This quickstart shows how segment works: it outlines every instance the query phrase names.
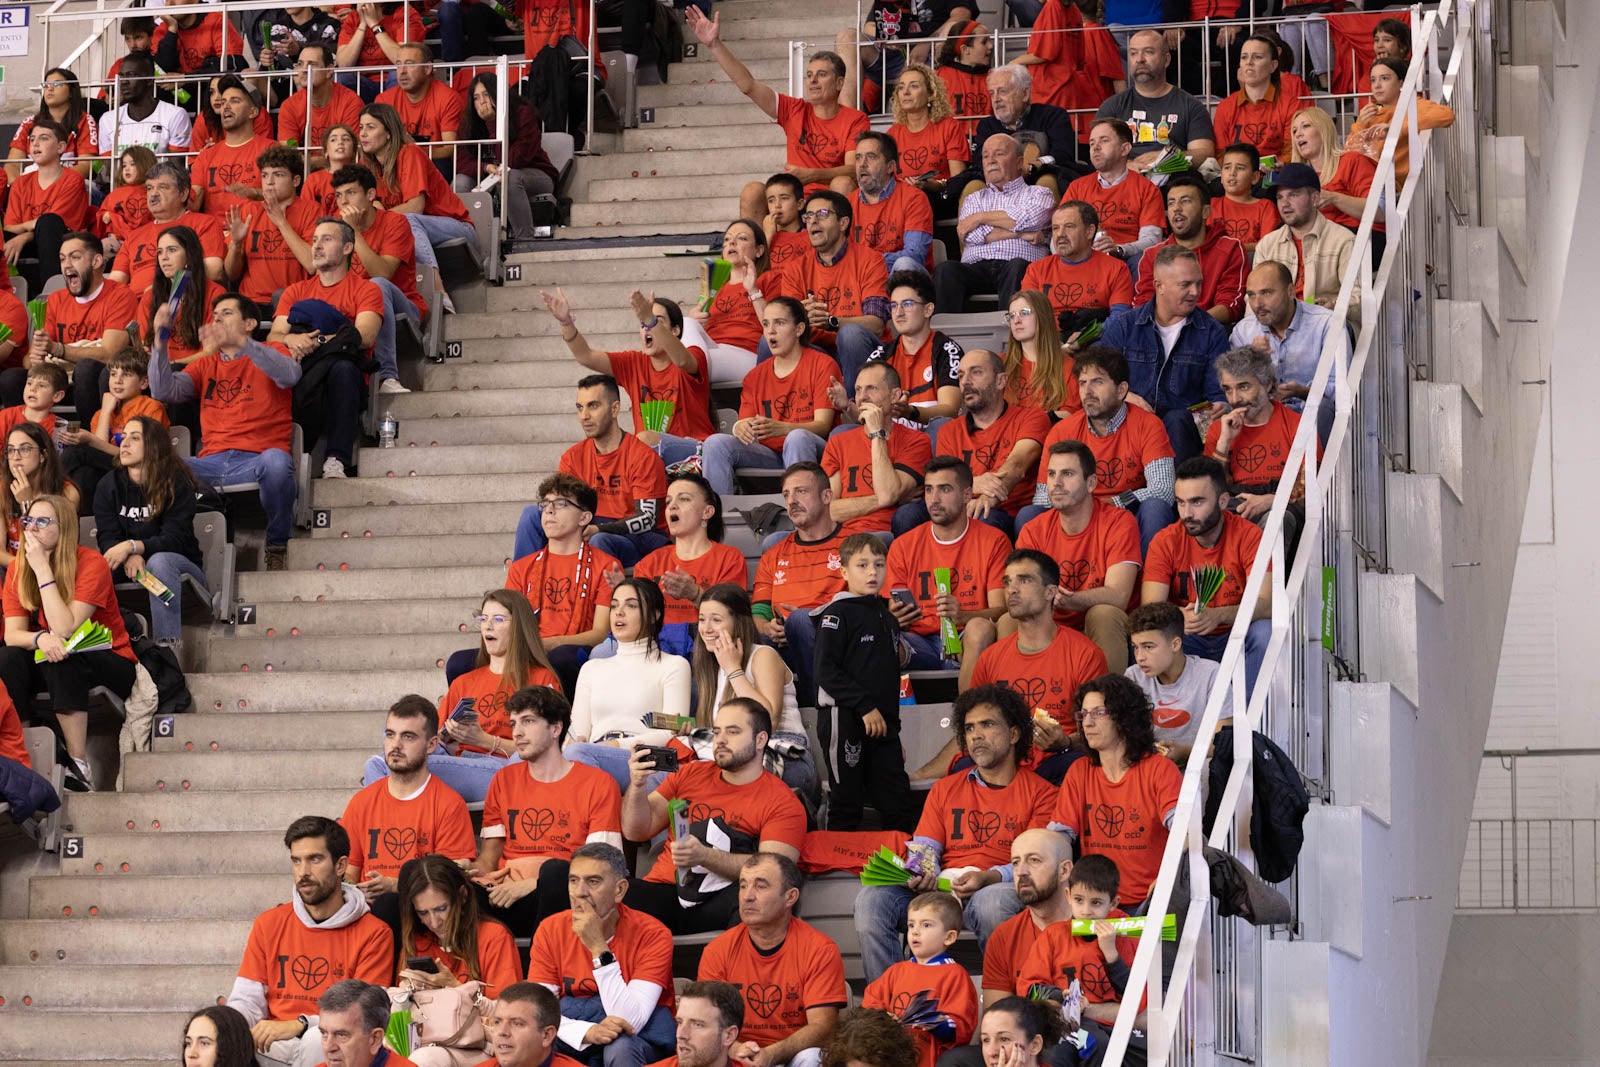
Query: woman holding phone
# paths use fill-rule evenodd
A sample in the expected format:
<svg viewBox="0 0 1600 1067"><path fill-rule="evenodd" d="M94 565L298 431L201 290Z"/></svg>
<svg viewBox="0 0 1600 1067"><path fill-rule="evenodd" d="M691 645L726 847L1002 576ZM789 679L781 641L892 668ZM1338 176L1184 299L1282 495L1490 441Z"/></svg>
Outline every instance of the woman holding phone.
<svg viewBox="0 0 1600 1067"><path fill-rule="evenodd" d="M400 870L397 891L402 903L397 984L422 989L453 987L468 981L483 982L483 994L493 1000L505 987L522 980L522 971L512 934L503 924L481 912L478 895L464 871L454 862L439 854L431 854L407 862Z"/></svg>

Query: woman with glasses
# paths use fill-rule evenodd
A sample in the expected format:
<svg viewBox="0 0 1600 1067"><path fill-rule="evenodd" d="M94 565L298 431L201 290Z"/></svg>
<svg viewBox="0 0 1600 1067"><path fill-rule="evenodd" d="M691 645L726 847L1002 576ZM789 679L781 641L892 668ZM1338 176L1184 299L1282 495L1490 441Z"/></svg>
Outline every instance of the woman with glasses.
<svg viewBox="0 0 1600 1067"><path fill-rule="evenodd" d="M515 756L505 699L524 686L537 685L561 690L541 640L536 616L525 595L513 590L502 589L485 592L476 620L481 638L475 668L452 681L438 710L441 724L438 740L445 747L429 756L429 769L470 803L482 802L493 774ZM389 774L382 754L368 759L363 784L369 784Z"/></svg>
<svg viewBox="0 0 1600 1067"><path fill-rule="evenodd" d="M511 932L500 922L483 913L478 894L460 867L442 854L430 854L407 862L400 870L397 892L402 904L396 985L418 989L454 988L469 980L483 983L483 995L493 1000L507 987L521 980L523 973ZM408 968L408 960L428 957L439 965L435 971ZM425 1062L414 1051L411 1060L420 1065ZM447 1065L451 1060L434 1060Z"/></svg>
<svg viewBox="0 0 1600 1067"><path fill-rule="evenodd" d="M41 102L36 114L24 120L18 127L11 141L5 172L9 180L14 181L21 176L29 158L30 136L35 123L47 119L55 121L67 130L68 136L62 155L62 163L86 178L90 175L93 158L98 155L98 126L88 110L78 77L66 68L53 68L46 72L41 87Z"/></svg>
<svg viewBox="0 0 1600 1067"><path fill-rule="evenodd" d="M659 715L666 721L686 718L690 712L691 670L685 658L665 652L659 642L666 608L661 588L650 578L636 576L617 580L612 590L609 626L617 651L610 657L589 660L579 672L565 754L568 759L593 766L611 775L625 792L630 778L628 764L634 744L665 745L677 731L675 727L648 726ZM651 788L661 779L652 777Z"/></svg>
<svg viewBox="0 0 1600 1067"><path fill-rule="evenodd" d="M1121 874L1121 906L1131 914L1143 914L1145 900L1156 878L1169 834L1168 823L1176 808L1183 777L1176 764L1157 751L1150 702L1138 684L1123 675L1109 674L1081 685L1075 695L1074 714L1079 727L1073 741L1088 754L1068 767L1050 825L1063 830L1078 843L1081 855L1103 854L1115 862Z"/></svg>
<svg viewBox="0 0 1600 1067"><path fill-rule="evenodd" d="M68 479L51 435L38 424L22 421L8 433L5 442L5 457L8 477L0 478L0 508L6 517L7 537L4 551L0 551L0 564L10 567L23 542L21 520L28 502L45 495L61 495L70 502L75 514L81 498L79 490Z"/></svg>
<svg viewBox="0 0 1600 1067"><path fill-rule="evenodd" d="M1077 384L1068 349L1062 344L1054 310L1046 294L1036 290L1021 290L1014 295L1004 316L1010 330L1003 360L1008 378L1007 401L1012 403L1038 407L1056 420L1081 409Z"/></svg>
<svg viewBox="0 0 1600 1067"><path fill-rule="evenodd" d="M7 571L3 592L5 647L0 650L0 679L17 708L32 708L37 693L46 689L71 763L67 770L67 788L83 791L92 790L92 773L87 754L87 712L90 690L102 686L124 700L133 688L136 662L118 605L109 566L97 551L79 544L76 505L65 497L52 494L32 498L22 518L23 548ZM93 650L68 653L67 642L90 619L107 634L108 644Z"/></svg>
<svg viewBox="0 0 1600 1067"><path fill-rule="evenodd" d="M194 534L195 499L194 484L185 463L174 453L169 429L150 416L134 416L124 428L118 448L119 466L99 482L94 503L97 542L108 565L136 581L141 571L148 571L173 593L169 603L154 593L149 594L152 635L158 643L175 646L181 643L182 581L187 574L205 588L206 581L201 550Z"/></svg>

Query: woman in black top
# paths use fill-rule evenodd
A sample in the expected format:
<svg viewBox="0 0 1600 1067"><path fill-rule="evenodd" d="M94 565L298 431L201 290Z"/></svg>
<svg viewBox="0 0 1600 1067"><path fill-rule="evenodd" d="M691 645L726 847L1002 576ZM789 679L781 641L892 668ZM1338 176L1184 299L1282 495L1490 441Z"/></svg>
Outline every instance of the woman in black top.
<svg viewBox="0 0 1600 1067"><path fill-rule="evenodd" d="M159 579L172 593L169 603L150 593L153 636L160 643L176 644L181 640L182 579L187 573L205 587L201 550L193 532L195 498L193 483L186 465L174 454L168 429L148 416L136 416L127 423L119 448L120 466L100 481L94 501L98 544L114 574L120 569L127 578L135 580L142 569Z"/></svg>

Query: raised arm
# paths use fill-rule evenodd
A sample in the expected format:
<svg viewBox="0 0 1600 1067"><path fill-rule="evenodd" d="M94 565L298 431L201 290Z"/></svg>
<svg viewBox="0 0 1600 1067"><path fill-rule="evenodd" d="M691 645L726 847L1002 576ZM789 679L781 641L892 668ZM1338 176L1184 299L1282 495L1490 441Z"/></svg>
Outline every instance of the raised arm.
<svg viewBox="0 0 1600 1067"><path fill-rule="evenodd" d="M696 7L691 4L686 11L686 22L690 30L699 41L710 50L724 72L740 91L775 121L778 116L778 94L769 86L756 80L744 63L734 56L720 37L720 13L709 19Z"/></svg>

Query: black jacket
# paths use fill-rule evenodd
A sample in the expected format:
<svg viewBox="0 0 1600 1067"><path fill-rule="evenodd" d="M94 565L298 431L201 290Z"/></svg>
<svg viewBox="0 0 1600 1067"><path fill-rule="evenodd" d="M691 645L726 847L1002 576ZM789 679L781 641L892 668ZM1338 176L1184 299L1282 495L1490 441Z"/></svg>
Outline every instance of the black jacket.
<svg viewBox="0 0 1600 1067"><path fill-rule="evenodd" d="M814 613L816 621L815 673L820 703L832 705L860 717L877 709L892 729L897 728L900 686L899 628L884 598L877 596L853 596L845 592Z"/></svg>
<svg viewBox="0 0 1600 1067"><path fill-rule="evenodd" d="M144 542L146 560L158 552L174 552L186 557L197 565L203 565L201 550L193 531L196 508L193 488L186 479L180 479L171 502L162 514L154 519L148 518L144 489L130 479L124 470L118 468L100 480L94 500L98 547L102 552L114 545L130 539Z"/></svg>

